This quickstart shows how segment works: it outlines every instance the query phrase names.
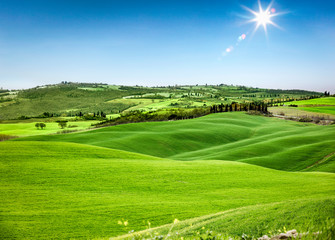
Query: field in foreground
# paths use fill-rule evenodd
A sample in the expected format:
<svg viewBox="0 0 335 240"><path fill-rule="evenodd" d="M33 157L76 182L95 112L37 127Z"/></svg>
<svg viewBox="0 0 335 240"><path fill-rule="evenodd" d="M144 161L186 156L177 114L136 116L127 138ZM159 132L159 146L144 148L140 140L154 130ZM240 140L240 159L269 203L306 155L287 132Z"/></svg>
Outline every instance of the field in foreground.
<svg viewBox="0 0 335 240"><path fill-rule="evenodd" d="M131 230L143 230L149 220L153 227L169 223L176 219L182 220L253 205L250 210L253 214L264 215L263 209L271 207L270 215L262 216L264 222L280 216L283 212L302 213L317 226L325 219L334 216L332 210L333 202L335 176L331 173L293 173L268 169L243 163L220 161L178 161L163 159L117 150L72 143L42 142L1 142L0 146L2 155L1 162L1 238L37 239L58 238L105 238L123 234ZM229 233L238 236L249 229L244 229L242 216L233 219L241 226ZM290 220L291 225L302 226L307 218L296 217ZM272 226L259 226L261 232L281 224L280 220ZM318 208L319 204L323 205L318 214L309 214L309 210ZM277 208L270 204L285 202L282 207ZM128 221L128 226L120 226L117 221ZM223 226L231 220L224 218ZM296 205L295 201L303 201ZM299 204L301 208L295 209Z"/></svg>
<svg viewBox="0 0 335 240"><path fill-rule="evenodd" d="M238 208L181 221L177 220L173 223L136 232L132 232L115 238L115 240L120 239L133 239L152 238L161 236L165 237L169 235L169 239L215 239L237 239L241 239L243 235L245 239L256 239L264 235L271 236L275 236L290 230L295 229L299 233L314 233L319 232L318 239L334 239L334 219L330 217L334 213L335 205L335 198L330 199L292 200L267 204L261 204ZM314 234L304 235L303 239L315 239Z"/></svg>
<svg viewBox="0 0 335 240"><path fill-rule="evenodd" d="M135 235L123 235L133 230L138 235L145 236L167 234L187 238L206 229L218 232L225 236L240 238L243 233L256 237L282 229L296 229L301 232L323 230L326 223L334 228L335 204L335 125L323 126L234 112L208 115L197 119L165 122L150 122L121 125L82 132L59 135L47 135L24 137L0 143L1 158L0 163L0 216L0 239L56 239L107 239L111 237L131 238ZM152 229L148 231L137 232L148 228L148 221ZM176 219L181 220L176 224L170 225Z"/></svg>

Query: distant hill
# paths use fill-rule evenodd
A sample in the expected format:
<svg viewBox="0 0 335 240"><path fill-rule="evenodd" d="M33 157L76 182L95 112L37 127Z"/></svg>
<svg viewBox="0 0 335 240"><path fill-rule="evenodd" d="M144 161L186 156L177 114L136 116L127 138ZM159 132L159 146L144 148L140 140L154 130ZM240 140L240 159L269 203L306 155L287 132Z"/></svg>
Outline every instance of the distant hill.
<svg viewBox="0 0 335 240"><path fill-rule="evenodd" d="M324 93L299 90L289 90L267 89L228 85L223 84L217 85L174 86L158 87L126 86L109 85L101 83L81 83L63 82L59 84L40 86L31 89L10 91L4 90L0 91L0 120L43 116L44 112L49 116L73 116L80 113L93 113L102 111L107 114L116 114L128 109L154 110L158 108L168 108L179 107L183 108L208 106L213 104L224 103L252 101L270 101L274 99L298 99L310 96L320 96ZM160 102L160 106L156 105Z"/></svg>

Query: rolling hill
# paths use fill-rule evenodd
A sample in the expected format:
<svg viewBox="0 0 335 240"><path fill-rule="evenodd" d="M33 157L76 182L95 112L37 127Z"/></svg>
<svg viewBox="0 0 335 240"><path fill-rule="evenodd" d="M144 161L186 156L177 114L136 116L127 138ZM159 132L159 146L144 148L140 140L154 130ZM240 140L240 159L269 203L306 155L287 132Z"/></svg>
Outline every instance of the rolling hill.
<svg viewBox="0 0 335 240"><path fill-rule="evenodd" d="M273 219L286 213L293 215L304 213L289 220L289 226L304 226L307 215L316 228L321 227L325 219L333 217L332 207L334 203L333 197L335 192L334 184L335 176L331 173L296 173L275 170L238 162L205 160L185 161L177 161L106 148L75 143L30 141L7 141L0 143L1 158L0 165L1 193L0 197L1 225L1 238L36 239L67 239L71 238L80 239L107 238L127 233L128 231L145 229L148 220L155 227L170 223L175 219L184 220L232 210L231 214L216 223L225 226L231 224L236 227L227 232L233 236L238 236L244 232L255 233L255 224L247 228L243 227L247 219L258 218L264 222L269 221L268 225L259 225L259 232L267 231L285 223ZM319 209L319 213L312 214L308 211ZM117 222L127 222L123 226ZM214 229L221 229L216 224ZM263 213L268 209L269 215ZM242 216L248 216L245 220Z"/></svg>
<svg viewBox="0 0 335 240"><path fill-rule="evenodd" d="M166 122L149 122L114 126L85 132L62 135L37 136L15 139L19 141L44 141L73 142L145 154L158 157L184 161L197 160L220 160L244 162L275 169L290 171L301 171L306 169L313 170L312 165L335 151L335 125L325 126L320 126L313 124L296 122L250 115L239 112L214 114L196 119ZM327 163L332 164L333 159L329 159L320 170L334 172L333 168L327 168Z"/></svg>

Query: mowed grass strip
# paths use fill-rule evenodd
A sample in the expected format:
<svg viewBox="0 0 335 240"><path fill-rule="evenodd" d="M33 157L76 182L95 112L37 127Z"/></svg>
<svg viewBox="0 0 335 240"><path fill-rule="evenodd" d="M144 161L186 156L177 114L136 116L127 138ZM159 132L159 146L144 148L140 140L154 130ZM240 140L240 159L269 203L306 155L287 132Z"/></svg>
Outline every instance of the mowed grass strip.
<svg viewBox="0 0 335 240"><path fill-rule="evenodd" d="M196 119L166 122L159 122L128 124L104 128L88 132L77 133L68 135L48 136L39 136L14 140L58 141L74 142L140 153L154 156L179 160L216 160L241 161L276 169L290 171L298 171L303 170L335 150L335 125L323 126L307 123L302 123L258 116L253 116L239 112L229 113L213 114Z"/></svg>
<svg viewBox="0 0 335 240"><path fill-rule="evenodd" d="M10 141L0 143L1 158L0 167L1 191L0 197L1 227L1 238L48 239L52 238L65 239L72 238L85 239L109 237L124 234L131 230L143 230L149 220L153 227L171 223L175 218L182 220L220 212L245 206L304 199L307 201L315 199L323 199L334 195L335 191L334 183L335 175L331 173L295 173L273 170L242 163L221 161L178 161L159 159L147 156L110 149L71 143L45 142L15 142ZM119 225L117 221L128 221L127 227ZM278 211L290 211L284 208L278 208Z"/></svg>

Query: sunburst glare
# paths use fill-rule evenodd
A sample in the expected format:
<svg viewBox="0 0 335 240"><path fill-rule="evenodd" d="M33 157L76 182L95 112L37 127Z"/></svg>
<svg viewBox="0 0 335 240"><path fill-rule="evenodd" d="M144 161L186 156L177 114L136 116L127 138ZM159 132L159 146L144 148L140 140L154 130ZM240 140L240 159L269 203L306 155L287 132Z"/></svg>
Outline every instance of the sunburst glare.
<svg viewBox="0 0 335 240"><path fill-rule="evenodd" d="M263 26L265 32L267 35L267 27L268 25L272 25L278 28L280 28L279 26L272 21L272 18L280 14L276 13L276 9L274 8L272 8L273 1L270 3L266 9L263 9L261 2L258 0L258 8L259 6L258 12L255 11L245 6L243 6L245 9L254 15L252 19L248 22L255 22L256 24L254 31L254 32L257 31L260 26Z"/></svg>

